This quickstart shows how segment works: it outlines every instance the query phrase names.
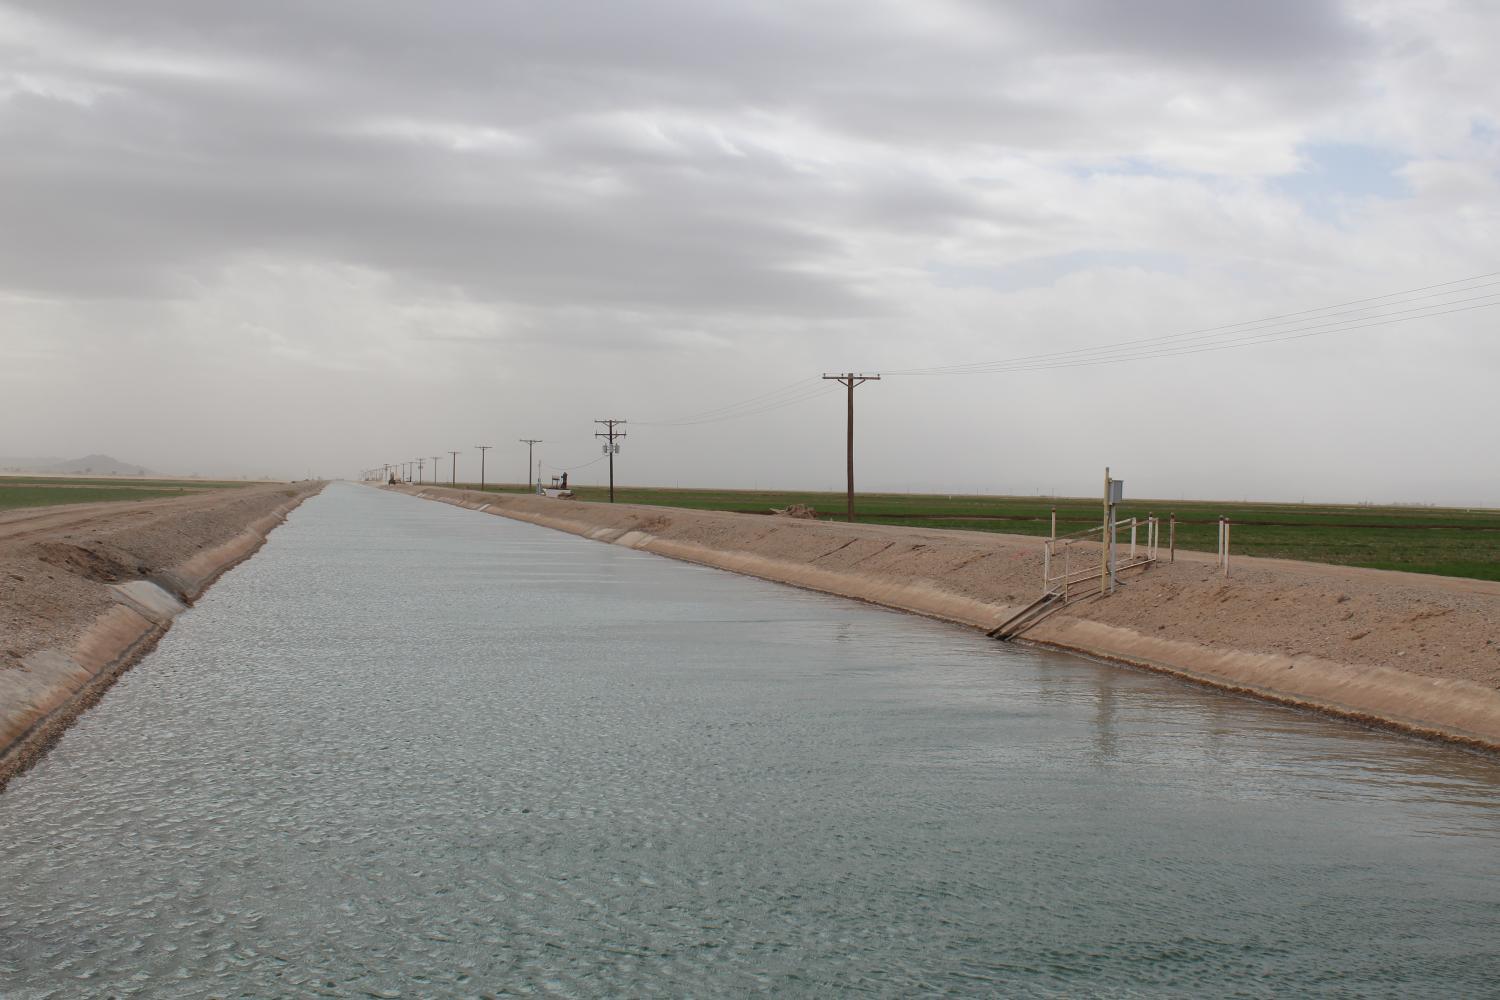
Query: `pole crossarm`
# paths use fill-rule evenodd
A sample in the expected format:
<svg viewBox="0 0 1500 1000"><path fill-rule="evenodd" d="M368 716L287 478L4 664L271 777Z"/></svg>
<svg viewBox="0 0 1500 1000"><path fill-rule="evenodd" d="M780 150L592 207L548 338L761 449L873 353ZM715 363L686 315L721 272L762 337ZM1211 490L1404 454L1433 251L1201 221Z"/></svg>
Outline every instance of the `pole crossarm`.
<svg viewBox="0 0 1500 1000"><path fill-rule="evenodd" d="M823 374L821 379L837 381L851 388L867 381L881 380L881 374L869 374L844 373L840 374Z"/></svg>

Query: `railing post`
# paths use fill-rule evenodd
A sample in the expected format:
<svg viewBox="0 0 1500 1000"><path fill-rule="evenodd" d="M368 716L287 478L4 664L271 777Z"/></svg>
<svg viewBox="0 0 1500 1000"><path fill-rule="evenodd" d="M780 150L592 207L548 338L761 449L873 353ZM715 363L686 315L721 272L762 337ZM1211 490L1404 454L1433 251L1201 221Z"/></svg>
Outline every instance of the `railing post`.
<svg viewBox="0 0 1500 1000"><path fill-rule="evenodd" d="M1171 512L1169 516L1169 561L1175 562L1175 528L1176 524L1175 517L1175 512Z"/></svg>
<svg viewBox="0 0 1500 1000"><path fill-rule="evenodd" d="M1132 561L1136 558L1137 550L1137 525L1138 519L1133 516L1131 521L1130 548L1130 558Z"/></svg>

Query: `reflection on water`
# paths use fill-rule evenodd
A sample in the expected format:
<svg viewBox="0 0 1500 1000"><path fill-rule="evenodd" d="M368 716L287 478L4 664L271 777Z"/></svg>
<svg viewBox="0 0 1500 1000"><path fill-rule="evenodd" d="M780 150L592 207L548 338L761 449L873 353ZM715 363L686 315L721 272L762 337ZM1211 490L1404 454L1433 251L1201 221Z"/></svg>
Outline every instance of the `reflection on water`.
<svg viewBox="0 0 1500 1000"><path fill-rule="evenodd" d="M993 643L959 629L395 495L338 485L303 506L257 558L234 571L36 768L0 797L0 994L8 996L332 996L938 993L1019 995L1301 993L1473 996L1491 993L1500 970L1500 766L1495 761L1239 700L1137 673Z"/></svg>

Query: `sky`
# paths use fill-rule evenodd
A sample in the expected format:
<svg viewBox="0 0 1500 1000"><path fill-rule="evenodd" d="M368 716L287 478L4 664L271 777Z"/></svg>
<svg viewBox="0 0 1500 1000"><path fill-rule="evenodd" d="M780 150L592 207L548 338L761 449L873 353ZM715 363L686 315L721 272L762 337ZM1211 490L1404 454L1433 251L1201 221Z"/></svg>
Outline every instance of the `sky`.
<svg viewBox="0 0 1500 1000"><path fill-rule="evenodd" d="M1484 0L1022 1L567 2L329 0L210 4L195 0L0 2L0 455L110 455L163 473L345 477L379 464L458 451L458 478L478 478L478 445L490 445L487 478L522 481L531 437L547 475L572 467L576 483L603 480L594 419L628 419L615 472L621 484L842 489L846 398L824 372L883 373L855 391L860 489L1092 495L1107 464L1137 497L1500 504L1500 341L1495 337L1500 265L1500 6Z"/></svg>

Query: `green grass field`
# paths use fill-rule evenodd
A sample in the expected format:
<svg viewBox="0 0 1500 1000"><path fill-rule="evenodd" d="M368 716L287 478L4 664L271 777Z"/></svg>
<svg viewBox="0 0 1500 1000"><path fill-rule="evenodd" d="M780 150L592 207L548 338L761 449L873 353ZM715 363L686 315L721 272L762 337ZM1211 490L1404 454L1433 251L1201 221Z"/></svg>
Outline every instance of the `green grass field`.
<svg viewBox="0 0 1500 1000"><path fill-rule="evenodd" d="M1233 523L1232 549L1234 553L1483 579L1500 580L1500 510L1143 500L1121 504L1121 517L1176 514L1178 548L1214 552L1218 517L1227 515ZM861 522L989 531L1041 536L1049 532L1051 508L1057 506L1060 534L1095 526L1103 513L1096 499L860 493L856 509ZM814 507L822 518L842 520L845 495L820 492L704 490L616 488L617 502L761 513L797 502ZM607 489L580 486L574 490L580 501L607 501ZM490 491L525 492L522 486L489 484Z"/></svg>
<svg viewBox="0 0 1500 1000"><path fill-rule="evenodd" d="M218 489L242 487L252 484L242 481L95 479L31 476L0 476L0 510L107 501L130 501L179 496Z"/></svg>

